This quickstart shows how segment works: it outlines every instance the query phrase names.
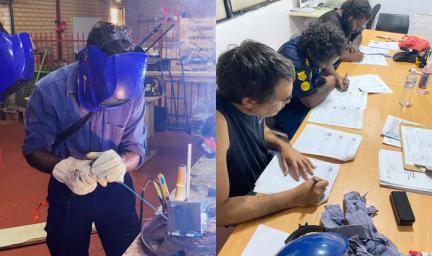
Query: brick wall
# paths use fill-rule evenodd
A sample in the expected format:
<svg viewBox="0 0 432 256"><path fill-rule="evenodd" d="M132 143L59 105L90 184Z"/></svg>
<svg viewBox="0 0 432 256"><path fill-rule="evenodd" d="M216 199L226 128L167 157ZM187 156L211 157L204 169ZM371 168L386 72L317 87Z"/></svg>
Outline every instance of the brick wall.
<svg viewBox="0 0 432 256"><path fill-rule="evenodd" d="M56 0L14 0L13 5L14 10L15 30L18 32L26 31L32 33L40 33L51 32L55 33L56 26L55 22L56 18ZM72 32L72 17L76 16L87 17L96 17L102 20L109 20L109 8L110 4L109 0L60 0L60 10L61 20L67 22L67 28L66 32Z"/></svg>
<svg viewBox="0 0 432 256"><path fill-rule="evenodd" d="M9 10L8 5L0 5L0 21L4 26L7 31L10 32L10 25Z"/></svg>

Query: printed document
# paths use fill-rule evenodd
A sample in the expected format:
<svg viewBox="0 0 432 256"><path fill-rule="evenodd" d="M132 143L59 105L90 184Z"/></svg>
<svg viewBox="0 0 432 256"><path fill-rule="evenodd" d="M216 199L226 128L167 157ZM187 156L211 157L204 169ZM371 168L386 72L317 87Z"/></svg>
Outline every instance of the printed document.
<svg viewBox="0 0 432 256"><path fill-rule="evenodd" d="M404 163L408 165L413 165L432 166L432 129L421 128L415 127L405 126L401 126L401 131L402 145L404 156Z"/></svg>
<svg viewBox="0 0 432 256"><path fill-rule="evenodd" d="M401 152L385 150L379 150L379 168L380 184L384 186L393 188L406 190L414 192L427 194L432 195L432 177L425 173L407 170L403 168L402 156Z"/></svg>
<svg viewBox="0 0 432 256"><path fill-rule="evenodd" d="M272 194L281 192L289 190L294 188L298 186L305 181L301 177L299 181L295 181L290 174L284 177L283 171L281 165L280 155L276 154L268 165L258 179L255 184L254 192L259 193L268 194ZM310 159L316 168L314 172L314 176L317 176L326 180L329 182L323 197L319 203L325 202L328 198L331 190L335 181L337 175L340 168L340 165L314 159L310 158Z"/></svg>
<svg viewBox="0 0 432 256"><path fill-rule="evenodd" d="M343 161L348 161L354 159L359 147L362 137L359 135L335 130L311 124L307 124L303 131L294 144L294 148L300 152L313 155L323 156L336 159Z"/></svg>
<svg viewBox="0 0 432 256"><path fill-rule="evenodd" d="M288 238L289 234L285 232L260 224L257 228L251 239L249 241L246 247L240 256L253 256L272 255L276 255L285 245L284 241Z"/></svg>

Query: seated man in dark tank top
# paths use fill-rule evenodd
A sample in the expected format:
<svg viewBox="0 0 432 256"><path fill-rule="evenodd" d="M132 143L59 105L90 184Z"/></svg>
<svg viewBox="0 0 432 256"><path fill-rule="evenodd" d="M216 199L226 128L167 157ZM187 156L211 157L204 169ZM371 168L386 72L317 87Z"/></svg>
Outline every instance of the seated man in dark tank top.
<svg viewBox="0 0 432 256"><path fill-rule="evenodd" d="M293 64L268 46L252 41L245 41L240 46L233 48L222 54L219 58L217 66L217 101L216 105L217 139L217 225L225 225L236 224L292 207L313 205L318 203L328 184L325 180L319 178L317 183L308 178L313 174L313 165L307 158L293 149L289 142L279 138L265 125L264 118L273 116L285 106L290 101L295 74ZM305 180L302 184L293 189L276 194L255 196L250 193L253 189L256 181L269 162L272 156L268 152L269 148L280 152L285 175L289 174L297 180L301 178Z"/></svg>

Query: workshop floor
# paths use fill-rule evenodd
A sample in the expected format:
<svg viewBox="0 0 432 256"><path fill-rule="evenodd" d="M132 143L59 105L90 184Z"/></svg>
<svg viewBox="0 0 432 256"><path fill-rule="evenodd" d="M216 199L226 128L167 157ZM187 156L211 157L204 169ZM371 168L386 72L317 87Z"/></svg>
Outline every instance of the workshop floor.
<svg viewBox="0 0 432 256"><path fill-rule="evenodd" d="M26 162L21 152L21 146L24 135L24 129L22 123L10 121L0 121L0 229L18 226L33 224L32 219L34 209L46 196L49 176L36 170L31 168ZM139 170L132 172L135 187L142 186L148 177L155 177L159 172L163 172L166 178L170 189L174 188L176 180L178 164L186 163L186 156L187 144L196 142L197 138L189 135L181 131L166 131L164 132L156 132L154 136L150 140L150 146L158 152L154 157ZM5 256L42 256L49 255L48 249L45 243L42 244L32 245L6 250L0 250L0 255ZM101 243L97 234L92 234L89 252L91 256L105 255ZM152 202L157 205L158 201L153 189L150 189L148 195L145 196ZM201 152L194 146L193 155L193 163L200 157ZM37 222L45 222L47 209L45 207L41 212L41 219ZM145 217L150 217L153 213L147 208L145 208ZM139 206L137 200L137 211Z"/></svg>

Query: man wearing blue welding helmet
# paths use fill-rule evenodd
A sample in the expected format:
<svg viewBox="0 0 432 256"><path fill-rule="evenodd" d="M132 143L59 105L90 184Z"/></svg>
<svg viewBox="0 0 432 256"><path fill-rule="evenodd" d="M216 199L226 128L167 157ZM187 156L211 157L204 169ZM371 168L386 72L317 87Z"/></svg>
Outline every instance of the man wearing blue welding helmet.
<svg viewBox="0 0 432 256"><path fill-rule="evenodd" d="M143 89L146 67L147 55L136 51L127 29L107 22L98 22L89 33L86 47L78 55L78 62L64 67L50 74L37 83L26 110L25 121L26 134L24 139L23 152L29 164L40 171L52 174L48 187L48 200L49 204L47 224L45 228L47 232L47 244L52 255L88 255L91 227L94 222L105 251L106 255L122 255L141 230L135 208L135 197L121 183L133 188L132 181L128 171L139 168L143 162L145 138Z"/></svg>
<svg viewBox="0 0 432 256"><path fill-rule="evenodd" d="M33 47L30 35L27 33L21 33L17 35L9 35L2 25L0 27L0 105L2 105L7 98L7 97L32 81L34 73L34 54Z"/></svg>

